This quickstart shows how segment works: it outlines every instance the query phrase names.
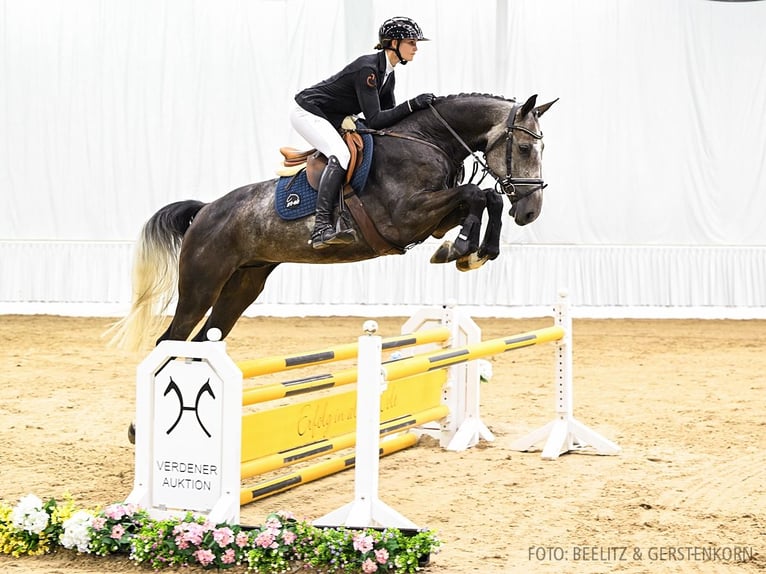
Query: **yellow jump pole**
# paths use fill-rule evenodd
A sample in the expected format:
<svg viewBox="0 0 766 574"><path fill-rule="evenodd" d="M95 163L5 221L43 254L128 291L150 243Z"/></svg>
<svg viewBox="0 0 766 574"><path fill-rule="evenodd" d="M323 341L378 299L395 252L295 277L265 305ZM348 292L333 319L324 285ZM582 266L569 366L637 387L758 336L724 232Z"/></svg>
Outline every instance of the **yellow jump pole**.
<svg viewBox="0 0 766 574"><path fill-rule="evenodd" d="M358 375L356 367L332 373L310 376L298 379L262 385L258 385L243 389L243 405L247 406L322 390L356 383ZM434 328L403 336L384 339L384 348L398 348L435 342L442 342L447 340L450 331L446 328ZM268 371L260 372L261 366L256 364L261 360L248 361L254 365L247 367L242 363L237 364L243 371L243 377L256 376L251 373L264 374ZM264 359L263 369L272 369L276 361L285 361L287 357L273 357ZM357 343L342 346L345 354L346 347L353 346L356 350ZM330 360L324 360L313 364L321 364ZM388 347L385 346L386 340L390 343ZM313 354L308 354L301 357L307 357ZM246 368L248 374L244 374Z"/></svg>
<svg viewBox="0 0 766 574"><path fill-rule="evenodd" d="M298 463L352 447L356 444L356 432L351 432L342 435L309 443L292 449L242 462L240 466L240 474L242 478L248 478L269 472L290 465ZM405 415L380 423L380 435L385 436L443 418L449 414L449 408L445 405L440 405L412 414Z"/></svg>
<svg viewBox="0 0 766 574"><path fill-rule="evenodd" d="M357 379L357 369L353 368L334 373L308 377L295 380L251 387L243 389L243 406L251 405L316 391L355 383Z"/></svg>
<svg viewBox="0 0 766 574"><path fill-rule="evenodd" d="M561 326L552 326L512 336L483 341L462 347L449 349L418 355L398 361L384 363L382 367L388 381L396 380L417 373L422 373L487 356L494 355L513 350L562 339L566 333Z"/></svg>
<svg viewBox="0 0 766 574"><path fill-rule="evenodd" d="M355 453L317 463L298 471L242 489L240 495L240 505L244 505L290 489L348 469L355 466ZM414 433L403 433L381 440L379 453L381 457L403 450L412 446L417 442L418 438Z"/></svg>
<svg viewBox="0 0 766 574"><path fill-rule="evenodd" d="M354 342L323 349L293 355L264 357L259 359L241 361L236 364L243 373L243 378L249 378L312 365L317 365L330 362L356 358L358 351L358 343ZM393 349L436 342L446 342L450 336L450 330L445 327L437 327L409 334L401 335L383 339L383 350Z"/></svg>

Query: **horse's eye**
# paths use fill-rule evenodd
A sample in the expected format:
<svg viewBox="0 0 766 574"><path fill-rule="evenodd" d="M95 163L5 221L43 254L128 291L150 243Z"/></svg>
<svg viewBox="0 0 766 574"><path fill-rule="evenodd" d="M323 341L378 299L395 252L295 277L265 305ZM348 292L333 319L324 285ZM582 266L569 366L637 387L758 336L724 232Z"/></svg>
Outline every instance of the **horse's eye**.
<svg viewBox="0 0 766 574"><path fill-rule="evenodd" d="M529 155L531 153L532 149L532 145L527 143L522 143L524 144L519 144L519 149L521 153L525 155Z"/></svg>

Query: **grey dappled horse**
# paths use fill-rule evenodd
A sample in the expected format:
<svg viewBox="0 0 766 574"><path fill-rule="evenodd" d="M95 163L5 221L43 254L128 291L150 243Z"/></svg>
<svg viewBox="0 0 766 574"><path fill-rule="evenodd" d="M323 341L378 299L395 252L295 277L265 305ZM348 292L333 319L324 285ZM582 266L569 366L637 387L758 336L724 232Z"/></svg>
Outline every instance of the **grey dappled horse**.
<svg viewBox="0 0 766 574"><path fill-rule="evenodd" d="M542 208L542 135L538 120L555 101L536 107L536 95L523 104L491 95L463 94L436 98L431 109L415 112L391 128L374 133L374 156L367 183L358 194L380 234L399 251L432 237L442 238L452 227L462 226L455 242L445 242L431 258L434 263L455 261L462 271L498 257L504 194L511 201L510 214L519 226L535 221ZM276 178L238 188L210 203L190 200L173 203L161 208L145 224L137 244L133 274L133 300L130 313L115 326L113 342L137 349L157 335L160 316L172 301L177 286L177 306L171 323L159 339L186 340L208 311L209 316L193 340L204 340L208 329L216 326L225 337L248 306L260 295L270 274L280 263L334 263L366 260L383 254L370 246L357 228L358 242L315 251L308 242L313 225L313 216L286 222L275 211ZM469 152L483 152L486 162L477 159L498 184L486 190L473 183L456 184ZM481 221L484 210L488 213L488 225L481 240Z"/></svg>

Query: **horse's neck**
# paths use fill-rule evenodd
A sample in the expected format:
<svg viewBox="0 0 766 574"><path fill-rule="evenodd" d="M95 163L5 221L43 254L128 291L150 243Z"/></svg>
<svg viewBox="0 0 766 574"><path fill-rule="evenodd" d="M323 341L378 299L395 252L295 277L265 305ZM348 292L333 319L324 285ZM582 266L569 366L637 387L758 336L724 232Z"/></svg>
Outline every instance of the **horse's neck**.
<svg viewBox="0 0 766 574"><path fill-rule="evenodd" d="M505 129L505 120L509 112L504 109L503 101L463 100L453 100L453 105L445 105L438 110L447 123L460 137L472 151L484 151L488 143L501 136ZM438 125L436 137L441 141L455 141L455 137L447 128L437 121L436 125ZM457 142L463 152L462 145Z"/></svg>

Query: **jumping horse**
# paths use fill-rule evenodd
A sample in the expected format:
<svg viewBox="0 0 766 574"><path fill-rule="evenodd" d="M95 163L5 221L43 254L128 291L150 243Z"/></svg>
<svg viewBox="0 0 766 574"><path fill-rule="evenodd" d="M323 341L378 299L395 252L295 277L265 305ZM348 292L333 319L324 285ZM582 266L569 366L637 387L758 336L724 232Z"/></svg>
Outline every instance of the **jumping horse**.
<svg viewBox="0 0 766 574"><path fill-rule="evenodd" d="M538 120L556 100L536 107L536 94L523 103L485 94L461 94L436 98L430 109L415 112L387 130L373 131L374 152L367 182L358 195L380 235L399 253L431 236L440 238L458 225L462 226L454 242L445 241L432 256L431 263L455 262L460 270L472 269L498 256L504 196L510 201L510 214L518 226L532 223L541 212L544 184L542 177L543 136ZM160 332L162 316L178 291L175 315L160 339L187 340L209 310L208 317L193 339L203 341L208 330L216 326L225 338L247 307L260 295L271 272L285 262L322 264L359 261L385 254L371 245L360 232L356 243L315 251L308 242L313 225L313 216L286 222L275 211L276 178L241 187L208 204L194 200L179 201L160 208L144 225L136 246L133 273L133 299L130 313L112 327L113 343L138 350ZM484 170L480 182L460 183L464 162L470 154ZM496 180L496 186L483 189L479 185L487 174ZM484 236L480 238L483 211L489 215Z"/></svg>

